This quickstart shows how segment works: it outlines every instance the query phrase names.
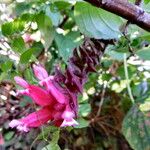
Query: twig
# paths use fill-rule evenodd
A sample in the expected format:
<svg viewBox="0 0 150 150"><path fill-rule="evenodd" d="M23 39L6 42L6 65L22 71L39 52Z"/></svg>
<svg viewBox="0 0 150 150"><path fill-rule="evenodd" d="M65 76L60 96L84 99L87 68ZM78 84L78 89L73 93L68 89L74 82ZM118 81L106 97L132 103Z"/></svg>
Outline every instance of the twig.
<svg viewBox="0 0 150 150"><path fill-rule="evenodd" d="M104 100L105 93L107 85L105 82L103 85L102 95L101 93L101 99L99 103L99 109L98 109L96 117L100 116L101 110Z"/></svg>

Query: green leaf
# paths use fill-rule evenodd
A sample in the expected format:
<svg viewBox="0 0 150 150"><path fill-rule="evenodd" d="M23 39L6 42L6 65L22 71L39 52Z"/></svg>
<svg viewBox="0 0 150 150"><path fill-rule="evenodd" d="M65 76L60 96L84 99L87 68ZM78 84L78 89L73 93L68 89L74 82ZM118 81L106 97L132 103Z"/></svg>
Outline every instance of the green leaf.
<svg viewBox="0 0 150 150"><path fill-rule="evenodd" d="M150 1L149 0L145 0L147 1L143 1L145 2L141 4L141 7L145 12L150 13L150 2L149 4Z"/></svg>
<svg viewBox="0 0 150 150"><path fill-rule="evenodd" d="M145 48L136 52L136 53L141 59L146 60L150 60L150 48L148 47L149 48Z"/></svg>
<svg viewBox="0 0 150 150"><path fill-rule="evenodd" d="M144 0L144 3L147 4L150 2L150 0Z"/></svg>
<svg viewBox="0 0 150 150"><path fill-rule="evenodd" d="M75 128L84 128L89 126L89 121L86 120L82 118L80 118L76 121L80 124L79 125L74 127Z"/></svg>
<svg viewBox="0 0 150 150"><path fill-rule="evenodd" d="M48 16L41 12L42 13L39 13L36 17L36 21L38 25L38 27L41 33L42 37L44 41L43 44L46 49L48 49L51 44L53 40L55 35L55 31L51 20Z"/></svg>
<svg viewBox="0 0 150 150"><path fill-rule="evenodd" d="M69 32L69 33L65 35L59 34L56 35L55 39L58 47L59 53L59 54L63 59L66 63L67 61L72 54L74 48L80 45L82 41L80 37L80 34L77 32Z"/></svg>
<svg viewBox="0 0 150 150"><path fill-rule="evenodd" d="M50 144L48 145L41 149L44 150L61 150L58 144Z"/></svg>
<svg viewBox="0 0 150 150"><path fill-rule="evenodd" d="M111 45L107 47L105 53L106 54L110 56L110 58L120 61L123 61L125 52L118 52L116 48L113 48L115 47ZM128 57L130 55L128 51L126 53ZM126 48L126 50L127 50L127 49Z"/></svg>
<svg viewBox="0 0 150 150"><path fill-rule="evenodd" d="M1 81L7 78L8 73L4 72L3 71L0 75L0 81Z"/></svg>
<svg viewBox="0 0 150 150"><path fill-rule="evenodd" d="M11 22L4 23L1 28L2 28L2 34L5 36L9 36L15 33L19 33L19 32L23 31L25 23L26 22L20 19L17 19Z"/></svg>
<svg viewBox="0 0 150 150"><path fill-rule="evenodd" d="M8 140L12 139L12 138L15 133L12 131L8 132L4 135L4 137L8 142Z"/></svg>
<svg viewBox="0 0 150 150"><path fill-rule="evenodd" d="M12 26L12 22L8 22L6 23L1 26L2 30L2 34L5 36L11 35L13 33Z"/></svg>
<svg viewBox="0 0 150 150"><path fill-rule="evenodd" d="M60 11L64 10L70 7L72 5L68 2L64 1L57 1L53 3L52 8L53 6L55 10L56 8Z"/></svg>
<svg viewBox="0 0 150 150"><path fill-rule="evenodd" d="M20 63L24 64L28 63L35 49L31 49L33 48L27 50L23 53L22 54L20 57Z"/></svg>
<svg viewBox="0 0 150 150"><path fill-rule="evenodd" d="M147 33L141 34L139 38L143 40L145 40L149 42L150 42L150 36L149 32L145 32Z"/></svg>
<svg viewBox="0 0 150 150"><path fill-rule="evenodd" d="M53 133L58 131L58 128L54 126L47 126L49 127L44 127L42 131L43 132L39 134L38 137L39 140L43 139L44 136L45 138L49 136L50 134L54 134ZM59 138L58 135L57 138Z"/></svg>
<svg viewBox="0 0 150 150"><path fill-rule="evenodd" d="M57 11L52 10L54 11L52 11L50 7L47 7L46 10L46 15L51 19L54 26L58 26L59 25L62 18L61 14Z"/></svg>
<svg viewBox="0 0 150 150"><path fill-rule="evenodd" d="M23 106L23 108L29 104L33 104L33 102L31 98L27 96L24 96L23 99L19 104L22 108Z"/></svg>
<svg viewBox="0 0 150 150"><path fill-rule="evenodd" d="M80 104L79 107L79 114L84 117L86 117L91 111L91 107L89 103L82 103L84 104Z"/></svg>
<svg viewBox="0 0 150 150"><path fill-rule="evenodd" d="M29 4L29 1L28 3L26 2L20 2L22 3L17 3L16 8L15 10L17 15L19 16L21 14L25 12L28 12L30 8L32 5Z"/></svg>
<svg viewBox="0 0 150 150"><path fill-rule="evenodd" d="M58 143L60 130L58 128L57 130L53 132L51 138L52 136L52 140L50 142L50 144L49 144L41 150L60 150L60 148L58 144L56 143ZM52 127L52 129L53 129L53 128ZM56 128L55 127L55 129L56 129Z"/></svg>
<svg viewBox="0 0 150 150"><path fill-rule="evenodd" d="M24 41L22 37L17 37L19 38L15 38L12 42L11 46L13 51L20 53L24 52L26 49Z"/></svg>
<svg viewBox="0 0 150 150"><path fill-rule="evenodd" d="M92 37L98 39L111 39L118 38L121 34L121 32L119 30L120 25L122 24L122 20L117 16L113 14L99 8L97 8L85 2L77 2L75 6L74 14L76 23L79 27L80 31L87 36Z"/></svg>
<svg viewBox="0 0 150 150"><path fill-rule="evenodd" d="M2 71L6 72L10 70L12 68L13 62L9 60L5 62L1 65L1 67Z"/></svg>
<svg viewBox="0 0 150 150"><path fill-rule="evenodd" d="M129 143L133 149L138 150L150 150L150 120L149 115L150 111L149 110L150 107L147 107L148 109L142 109L142 107L138 107L137 105L134 105L129 111L125 118L123 122L123 126L122 130L124 135ZM150 106L149 104L148 106Z"/></svg>
<svg viewBox="0 0 150 150"><path fill-rule="evenodd" d="M38 82L34 77L34 76L33 72L31 68L27 68L24 72L24 76L27 81L30 81L31 84L38 84Z"/></svg>

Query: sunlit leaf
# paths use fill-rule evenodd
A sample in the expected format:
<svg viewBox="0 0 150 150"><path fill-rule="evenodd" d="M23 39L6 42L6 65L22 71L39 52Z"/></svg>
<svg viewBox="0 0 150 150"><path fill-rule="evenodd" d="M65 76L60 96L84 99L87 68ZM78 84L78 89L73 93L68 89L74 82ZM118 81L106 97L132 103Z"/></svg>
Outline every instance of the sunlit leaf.
<svg viewBox="0 0 150 150"><path fill-rule="evenodd" d="M69 33L65 35L59 34L57 34L55 39L58 47L60 57L61 56L66 63L67 61L72 54L74 48L80 45L82 41L80 37L80 34L77 32L69 32Z"/></svg>
<svg viewBox="0 0 150 150"><path fill-rule="evenodd" d="M19 38L15 38L12 42L11 46L13 51L20 53L24 52L26 49L24 41L22 37L17 37Z"/></svg>
<svg viewBox="0 0 150 150"><path fill-rule="evenodd" d="M89 121L86 120L82 118L78 118L80 119L77 119L77 123L78 121L79 125L75 126L75 128L84 128L89 126Z"/></svg>
<svg viewBox="0 0 150 150"><path fill-rule="evenodd" d="M20 57L20 63L24 64L28 63L35 49L31 49L33 48L27 50L23 53L22 54Z"/></svg>
<svg viewBox="0 0 150 150"><path fill-rule="evenodd" d="M55 32L51 19L49 17L43 13L39 13L36 17L36 21L38 25L38 27L41 33L42 37L44 41L43 42L44 47L47 49L48 49L52 42L54 38Z"/></svg>
<svg viewBox="0 0 150 150"><path fill-rule="evenodd" d="M146 60L150 60L150 48L145 48L143 49L136 52L136 53L141 59Z"/></svg>
<svg viewBox="0 0 150 150"><path fill-rule="evenodd" d="M81 32L87 36L96 38L97 39L109 39L118 38L121 34L121 32L119 30L120 24L121 26L122 21L119 17L108 12L99 8L97 8L87 3L83 2L77 2L77 5L76 3L74 13L75 17L75 20L77 24L78 25Z"/></svg>
<svg viewBox="0 0 150 150"><path fill-rule="evenodd" d="M1 69L5 72L9 71L12 67L13 63L13 62L9 60L5 62L1 65Z"/></svg>

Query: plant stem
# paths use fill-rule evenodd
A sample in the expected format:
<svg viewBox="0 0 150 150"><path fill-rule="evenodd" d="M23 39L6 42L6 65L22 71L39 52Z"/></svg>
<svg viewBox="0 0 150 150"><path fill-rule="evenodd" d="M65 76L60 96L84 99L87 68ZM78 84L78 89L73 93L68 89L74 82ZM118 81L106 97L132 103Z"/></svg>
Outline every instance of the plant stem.
<svg viewBox="0 0 150 150"><path fill-rule="evenodd" d="M124 67L125 77L127 82L126 85L127 83L127 88L129 96L132 102L133 104L134 102L134 100L130 86L130 82L128 72L127 64L127 60L126 57L127 59L126 54L125 52L124 57Z"/></svg>

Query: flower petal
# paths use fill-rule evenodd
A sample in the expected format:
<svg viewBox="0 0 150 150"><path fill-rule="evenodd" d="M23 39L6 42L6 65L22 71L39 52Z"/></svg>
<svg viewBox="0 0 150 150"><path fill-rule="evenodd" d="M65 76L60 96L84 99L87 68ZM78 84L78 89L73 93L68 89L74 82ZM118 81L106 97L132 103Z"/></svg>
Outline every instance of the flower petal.
<svg viewBox="0 0 150 150"><path fill-rule="evenodd" d="M44 79L48 78L48 74L46 70L45 71L45 67L44 69L41 65L33 65L33 70L36 77L40 80L46 80Z"/></svg>
<svg viewBox="0 0 150 150"><path fill-rule="evenodd" d="M62 93L61 89L59 89L58 85L57 87L54 80L52 78L54 77L50 77L45 80L41 82L41 84L46 86L47 90L49 91L52 96L53 94L53 96L59 103L63 104L68 102L68 100L66 96Z"/></svg>
<svg viewBox="0 0 150 150"><path fill-rule="evenodd" d="M28 89L18 91L17 93L20 94L25 95L31 97L32 100L37 104L41 106L53 105L55 102L55 101L54 97L49 94L49 92L37 86L33 85L29 85Z"/></svg>
<svg viewBox="0 0 150 150"><path fill-rule="evenodd" d="M63 114L62 113L62 118L68 120L70 120L75 116L73 112L69 110L65 110Z"/></svg>
<svg viewBox="0 0 150 150"><path fill-rule="evenodd" d="M53 119L52 118L51 112L53 112L48 108L46 107L40 110L30 114L26 117L20 120L22 122L28 126L29 127L36 127L40 126L45 123L49 120Z"/></svg>
<svg viewBox="0 0 150 150"><path fill-rule="evenodd" d="M28 132L29 130L29 128L34 127L38 127L44 124L45 123L47 123L47 121L52 119L51 110L48 108L46 107L40 110L30 114L26 117L22 119L18 120L12 120L9 124L10 127L12 128L16 127L19 131L23 131Z"/></svg>
<svg viewBox="0 0 150 150"><path fill-rule="evenodd" d="M54 104L55 100L49 93L48 91L44 90L41 88L37 86L31 85L30 84L29 93L30 95L34 101L38 104L42 106L50 105Z"/></svg>
<svg viewBox="0 0 150 150"><path fill-rule="evenodd" d="M18 76L14 77L14 79L18 85L22 86L24 88L28 88L29 84L22 78Z"/></svg>
<svg viewBox="0 0 150 150"><path fill-rule="evenodd" d="M75 126L79 125L77 121L76 122L73 118L69 120L64 120L61 125L61 127L74 126Z"/></svg>
<svg viewBox="0 0 150 150"><path fill-rule="evenodd" d="M15 119L13 120L9 123L9 126L12 128L16 127L19 131L21 131L28 132L29 130L29 129L26 125L22 124L24 123L18 120Z"/></svg>

